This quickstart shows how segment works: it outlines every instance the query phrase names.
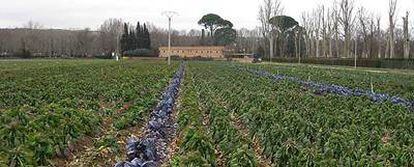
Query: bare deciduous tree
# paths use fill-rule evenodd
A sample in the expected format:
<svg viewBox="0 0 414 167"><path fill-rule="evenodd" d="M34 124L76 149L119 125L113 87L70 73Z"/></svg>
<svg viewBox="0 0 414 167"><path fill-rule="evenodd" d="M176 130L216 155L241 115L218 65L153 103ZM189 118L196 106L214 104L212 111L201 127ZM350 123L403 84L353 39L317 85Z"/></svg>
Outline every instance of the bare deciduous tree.
<svg viewBox="0 0 414 167"><path fill-rule="evenodd" d="M395 15L397 7L397 0L389 0L389 9L388 13L389 21L389 31L388 42L387 46L389 46L389 49L386 54L386 58L394 58L395 50L395 36L394 32L395 24Z"/></svg>
<svg viewBox="0 0 414 167"><path fill-rule="evenodd" d="M259 7L259 14L258 18L261 23L261 31L263 36L265 40L265 44L266 46L268 42L269 44L269 57L270 59L274 57L274 48L275 34L274 28L270 23L270 19L275 16L279 15L283 13L283 8L281 2L281 0L263 0L263 4Z"/></svg>
<svg viewBox="0 0 414 167"><path fill-rule="evenodd" d="M340 53L339 44L340 40L339 42L339 15L336 5L334 5L333 9L332 14L334 18L333 24L333 28L335 41L335 51L336 57L341 57Z"/></svg>
<svg viewBox="0 0 414 167"><path fill-rule="evenodd" d="M409 28L408 24L409 18L409 13L407 10L405 18L404 16L403 19L403 23L404 39L404 57L405 59L409 59L410 55L410 43Z"/></svg>
<svg viewBox="0 0 414 167"><path fill-rule="evenodd" d="M369 35L370 30L369 29L370 21L371 21L368 15L369 15L366 11L364 7L360 7L358 11L358 18L360 29L360 36L361 36L363 41L362 44L362 57L364 58L368 58L368 56L370 53L370 47L369 43L370 43Z"/></svg>
<svg viewBox="0 0 414 167"><path fill-rule="evenodd" d="M321 8L315 10L314 13L314 17L316 21L315 32L315 46L316 48L315 55L318 59L320 56L320 30L323 17L323 7L319 7Z"/></svg>
<svg viewBox="0 0 414 167"><path fill-rule="evenodd" d="M343 29L344 33L344 46L343 53L345 57L350 57L350 45L352 30L355 18L354 15L354 1L352 0L341 0L339 5L340 7L339 17L339 21Z"/></svg>
<svg viewBox="0 0 414 167"><path fill-rule="evenodd" d="M382 49L383 45L382 47L381 36L381 26L380 21L381 23L381 17L378 16L376 19L377 25L376 37L378 50L378 58L381 59L382 57L382 53L381 55Z"/></svg>
<svg viewBox="0 0 414 167"><path fill-rule="evenodd" d="M108 54L109 53L119 51L119 39L121 34L122 34L124 22L120 19L114 19L112 18L107 20L100 26L99 31L100 34L99 39L102 51L103 52Z"/></svg>
<svg viewBox="0 0 414 167"><path fill-rule="evenodd" d="M302 26L304 29L302 31L304 38L305 46L305 50L306 56L310 57L312 53L311 52L312 49L311 48L312 44L311 46L312 41L311 36L311 26L309 14L305 12L303 12L302 15L301 20L302 18Z"/></svg>

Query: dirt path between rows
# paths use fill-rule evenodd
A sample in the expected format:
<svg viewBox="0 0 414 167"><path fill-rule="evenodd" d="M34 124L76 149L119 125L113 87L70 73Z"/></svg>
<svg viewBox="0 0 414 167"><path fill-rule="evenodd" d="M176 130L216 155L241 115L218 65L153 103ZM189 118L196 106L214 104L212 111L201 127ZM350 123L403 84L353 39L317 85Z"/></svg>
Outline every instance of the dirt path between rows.
<svg viewBox="0 0 414 167"><path fill-rule="evenodd" d="M250 139L249 132L249 130L240 119L236 116L235 116L233 112L231 114L231 118L233 126L238 130L240 134L242 134L244 138L249 139L251 140L253 145L252 146L254 150L255 156L258 159L260 167L271 167L272 165L271 161L262 155L263 149L263 148L261 145L259 140L254 136L253 139Z"/></svg>
<svg viewBox="0 0 414 167"><path fill-rule="evenodd" d="M224 99L220 99L221 102L225 109L230 112L230 117L232 126L236 128L238 131L245 139L249 139L252 143L253 150L254 154L258 161L260 167L271 167L273 166L270 160L267 158L262 154L264 149L263 148L261 145L259 140L254 135L252 139L251 139L249 135L250 133L248 128L239 118L234 112L234 111L228 109L228 105L225 101Z"/></svg>
<svg viewBox="0 0 414 167"><path fill-rule="evenodd" d="M112 166L118 159L125 158L125 148L121 146L119 149L119 152L107 147L98 148L94 146L94 143L102 139L107 136L114 136L117 140L118 144L123 145L121 144L126 143L127 138L132 135L136 136L140 136L144 125L138 125L122 130L117 131L113 126L113 118L117 117L117 115L105 118L100 131L95 135L91 137L89 136L83 138L78 141L72 146L70 146L70 154L65 158L56 158L51 161L53 162L52 166L75 166ZM123 112L127 110L132 104L131 102L127 102L121 109L117 109L115 114ZM146 122L149 118L149 116L146 116L143 122ZM109 107L106 105L102 105L101 108ZM149 111L146 112L149 113Z"/></svg>

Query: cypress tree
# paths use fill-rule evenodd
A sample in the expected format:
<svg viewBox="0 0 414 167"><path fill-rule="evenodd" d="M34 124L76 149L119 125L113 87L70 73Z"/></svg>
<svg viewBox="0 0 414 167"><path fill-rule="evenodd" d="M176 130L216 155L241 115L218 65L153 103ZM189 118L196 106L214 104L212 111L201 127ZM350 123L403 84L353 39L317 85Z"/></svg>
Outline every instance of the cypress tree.
<svg viewBox="0 0 414 167"><path fill-rule="evenodd" d="M121 48L122 52L145 48L146 49L151 49L151 44L150 33L145 23L141 26L140 22L137 22L135 29L133 27L129 27L125 22L124 27L124 31L120 40L121 44Z"/></svg>
<svg viewBox="0 0 414 167"><path fill-rule="evenodd" d="M138 22L136 28L136 34L137 44L136 42L137 49L139 49L143 47L142 39L143 41L142 31L143 31L141 27L140 22Z"/></svg>
<svg viewBox="0 0 414 167"><path fill-rule="evenodd" d="M143 31L143 44L144 42L143 48L149 49L151 48L150 44L151 45L150 39L150 35L148 30L146 26L146 24L144 24Z"/></svg>
<svg viewBox="0 0 414 167"><path fill-rule="evenodd" d="M133 50L137 49L137 44L136 46L137 40L137 38L136 33L134 29L131 29L130 32L128 45L128 47L129 45L128 50Z"/></svg>
<svg viewBox="0 0 414 167"><path fill-rule="evenodd" d="M124 30L120 40L121 47L121 51L124 52L128 50L129 44L129 31L128 24L126 23L124 23Z"/></svg>
<svg viewBox="0 0 414 167"><path fill-rule="evenodd" d="M147 48L150 49L151 49L151 41L150 34L148 29L146 29L147 39Z"/></svg>

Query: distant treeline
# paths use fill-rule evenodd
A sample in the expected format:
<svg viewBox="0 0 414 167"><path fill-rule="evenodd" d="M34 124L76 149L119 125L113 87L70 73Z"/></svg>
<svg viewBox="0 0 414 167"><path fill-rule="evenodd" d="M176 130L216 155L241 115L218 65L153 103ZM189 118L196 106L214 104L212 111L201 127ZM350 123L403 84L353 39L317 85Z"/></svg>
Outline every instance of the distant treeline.
<svg viewBox="0 0 414 167"><path fill-rule="evenodd" d="M74 57L110 57L117 49L121 49L122 45L120 41L125 30L123 26L133 27L132 24L126 23L120 19L108 19L96 30L92 30L87 28L82 30L48 29L42 26L31 23L23 28L14 28L0 29L0 57L20 57L24 58L37 57L54 57L58 58L65 57L69 58ZM149 53L146 51L151 56L157 56L158 47L163 46L167 46L168 42L168 30L157 27L150 23L145 23L145 29L143 23L140 29L140 37L136 36L136 39L131 40L144 39L147 41L136 42L133 46L127 46L133 48L149 48ZM201 30L192 30L186 31L181 31L173 30L171 36L173 45L189 46L200 45L201 34ZM134 34L136 29L135 27Z"/></svg>

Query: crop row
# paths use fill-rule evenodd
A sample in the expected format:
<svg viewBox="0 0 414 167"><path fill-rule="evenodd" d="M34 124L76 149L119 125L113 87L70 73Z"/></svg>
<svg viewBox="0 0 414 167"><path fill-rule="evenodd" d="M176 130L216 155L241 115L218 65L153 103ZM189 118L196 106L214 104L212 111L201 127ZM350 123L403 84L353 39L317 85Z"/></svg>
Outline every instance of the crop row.
<svg viewBox="0 0 414 167"><path fill-rule="evenodd" d="M195 81L193 75L193 71L191 71L190 67L187 67L186 77L185 77L180 98L180 104L177 109L178 113L179 134L180 139L178 142L179 149L171 161L171 166L216 166L217 157L214 145L211 134L208 127L208 119L205 112L204 108L201 107L201 103L198 99L200 94L195 88Z"/></svg>
<svg viewBox="0 0 414 167"><path fill-rule="evenodd" d="M127 144L127 161L119 162L114 167L141 167L160 166L164 162L167 157L168 151L168 146L172 138L174 138L176 131L176 123L173 117L173 112L179 92L182 80L184 76L185 65L183 62L178 70L171 80L170 84L165 90L162 95L162 97L156 108L155 108L147 125L143 132L144 134L139 140L135 136L129 137Z"/></svg>
<svg viewBox="0 0 414 167"><path fill-rule="evenodd" d="M1 86L0 93L0 142L2 146L0 150L0 163L11 166L34 165L47 165L51 163L50 159L55 157L66 158L76 149L77 141L87 136L94 136L113 128L119 130L140 124L157 102L159 94L173 74L175 66L169 68L157 62L148 62L142 63L133 61L121 63L106 61L80 63L76 61L62 62L48 62L39 66L34 62L25 65L30 67L16 67L11 70L4 70L0 72L6 79L0 81Z"/></svg>
<svg viewBox="0 0 414 167"><path fill-rule="evenodd" d="M299 66L277 65L252 65L251 67L258 69L266 70L277 75L283 75L297 78L303 80L310 80L317 81L324 84L333 84L351 88L354 89L358 88L366 90L371 90L376 93L388 94L391 96L399 96L406 99L414 100L414 74L391 71L378 71L366 69L364 70L356 70L333 68L327 68L307 66L303 65Z"/></svg>
<svg viewBox="0 0 414 167"><path fill-rule="evenodd" d="M266 77L272 79L276 81L283 80L289 80L296 83L301 84L307 88L312 89L316 92L315 93L320 95L326 93L332 93L337 95L346 96L362 96L370 98L373 102L391 102L392 104L399 105L406 107L410 110L414 110L414 101L410 101L406 99L396 96L391 96L387 94L376 93L371 90L365 90L358 88L353 89L346 87L338 85L332 84L324 84L313 81L306 81L299 79L295 77L289 77L284 75L278 74L273 74L268 72L264 70L246 69L242 67L240 69L244 69L258 76L262 77Z"/></svg>
<svg viewBox="0 0 414 167"><path fill-rule="evenodd" d="M197 78L198 83L209 82L215 84L205 85L206 89L214 90L215 95L203 94L208 97L214 97L221 100L230 110L224 110L239 118L248 127L250 139L259 139L262 149L260 153L273 163L279 166L381 166L389 165L406 166L414 165L414 127L414 114L407 111L405 107L386 103L375 103L365 97L351 96L340 96L333 94L325 94L319 95L301 85L289 80L282 80L276 81L262 77L258 77L254 74L246 72L217 63L196 63L192 66L197 66L200 71ZM226 119L226 113L221 116ZM202 69L211 71L207 73Z"/></svg>
<svg viewBox="0 0 414 167"><path fill-rule="evenodd" d="M197 65L190 63L186 78L185 86L179 119L180 128L182 133L181 135L182 139L179 145L180 149L178 153L171 162L172 166L258 166L258 162L253 150L251 140L244 138L239 129L235 126L230 110L224 106L216 95L215 85L217 80L210 80L204 79L205 75L211 75L205 67L199 68Z"/></svg>

